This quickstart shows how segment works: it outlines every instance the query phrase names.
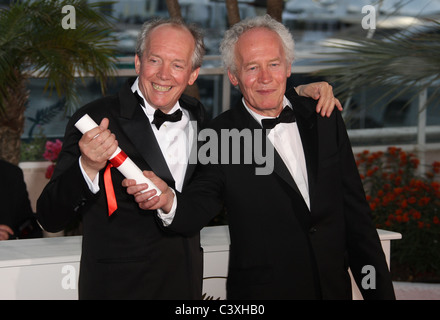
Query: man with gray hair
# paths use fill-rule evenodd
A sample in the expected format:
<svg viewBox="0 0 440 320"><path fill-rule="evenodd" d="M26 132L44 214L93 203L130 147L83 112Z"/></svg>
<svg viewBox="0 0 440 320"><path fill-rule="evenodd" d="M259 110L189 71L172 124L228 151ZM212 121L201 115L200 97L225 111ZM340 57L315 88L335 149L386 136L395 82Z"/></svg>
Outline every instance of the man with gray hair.
<svg viewBox="0 0 440 320"><path fill-rule="evenodd" d="M229 220L230 246L227 299L352 299L352 290L348 267L365 299L395 299L394 292L386 260L371 215L341 114L336 109L330 117L320 117L313 111L316 105L314 100L298 96L294 90L286 90L286 82L291 73L291 65L293 58L293 43L291 35L283 25L266 15L239 22L226 32L221 46L221 50L231 83L239 88L244 97L239 103L213 120L209 126L221 135L224 130L250 131L255 136L264 129L268 138L260 143L274 145L273 171L265 175L255 174L260 163L234 163L226 161L202 165L191 182L182 193L172 190L151 172L144 173L162 190L162 195L154 197L155 192L138 193L145 188L126 179L123 183L142 209L162 209L161 219L169 229L185 234L192 234L204 226L224 207ZM242 142L240 148L241 154L253 146ZM224 159L223 148L218 148L219 159ZM365 267L373 274L365 274Z"/></svg>
<svg viewBox="0 0 440 320"><path fill-rule="evenodd" d="M118 94L97 100L84 106L73 115L67 126L62 150L53 176L38 200L37 213L40 223L46 230L54 232L64 229L71 221L82 216L83 236L79 283L79 299L202 299L202 254L199 231L183 236L164 232L152 215L141 211L122 185L123 175L107 161L119 146L141 170L153 170L168 184L180 192L191 178L196 164L188 162L192 140L169 139L172 132L184 132L186 136L196 135L195 129L189 123L196 120L199 128L203 127L205 111L200 102L183 94L186 87L193 84L198 76L204 54L203 35L196 27L187 25L178 20L153 20L143 25L136 48L135 67L138 77L127 82ZM73 125L86 113L100 126L82 135ZM174 153L176 149L185 151L183 155Z"/></svg>

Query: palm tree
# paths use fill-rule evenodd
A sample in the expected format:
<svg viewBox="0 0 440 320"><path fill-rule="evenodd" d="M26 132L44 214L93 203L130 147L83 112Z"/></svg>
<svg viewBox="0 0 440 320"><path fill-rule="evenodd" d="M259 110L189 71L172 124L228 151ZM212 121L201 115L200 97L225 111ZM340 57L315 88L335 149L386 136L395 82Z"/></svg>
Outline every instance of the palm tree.
<svg viewBox="0 0 440 320"><path fill-rule="evenodd" d="M226 5L228 21L229 26L231 26L237 23L241 20L239 10L238 4L238 0L226 0Z"/></svg>
<svg viewBox="0 0 440 320"><path fill-rule="evenodd" d="M180 6L177 0L166 0L166 3L169 14L171 18L176 19L183 19ZM197 82L195 82L191 85L188 85L185 90L184 92L185 94L196 98L200 101L200 94Z"/></svg>
<svg viewBox="0 0 440 320"><path fill-rule="evenodd" d="M360 92L365 88L379 88L385 93L374 103L378 103L387 97L388 101L394 100L405 94L410 93L413 97L404 107L430 87L434 87L425 105L440 98L440 89L439 85L440 77L440 60L439 56L440 48L440 22L430 21L427 25L413 30L406 30L395 34L387 35L380 39L376 38L351 39L329 46L338 49L339 59L325 60L326 64L333 63L340 66L327 68L317 73L322 76L329 76L330 80L336 83L335 94L339 96L344 100L350 101L352 94ZM383 91L384 87L389 89Z"/></svg>
<svg viewBox="0 0 440 320"><path fill-rule="evenodd" d="M47 79L45 89L50 95L54 90L60 96L66 96L67 108L74 106L77 101L74 82L76 77L94 76L101 84L101 88L104 94L106 80L116 70L115 43L111 35L113 27L104 10L107 4L103 2L89 4L84 0L68 0L63 1L45 0L24 1L13 1L8 8L0 9L0 158L17 164L20 159L20 139L24 125L24 113L28 99L27 81L31 76L36 75ZM62 8L69 5L74 9L75 29L67 28L62 23L63 17Z"/></svg>
<svg viewBox="0 0 440 320"><path fill-rule="evenodd" d="M166 0L166 3L170 17L178 19L181 19L182 17L180 6L177 0Z"/></svg>
<svg viewBox="0 0 440 320"><path fill-rule="evenodd" d="M284 0L267 0L267 14L268 14L273 18L279 22L282 22L282 14L284 7Z"/></svg>

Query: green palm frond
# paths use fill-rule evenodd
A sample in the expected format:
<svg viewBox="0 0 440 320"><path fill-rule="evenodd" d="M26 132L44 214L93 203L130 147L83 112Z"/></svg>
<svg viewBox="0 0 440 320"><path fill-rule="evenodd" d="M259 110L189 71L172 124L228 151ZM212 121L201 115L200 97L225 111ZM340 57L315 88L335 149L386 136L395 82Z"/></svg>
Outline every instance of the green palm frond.
<svg viewBox="0 0 440 320"><path fill-rule="evenodd" d="M27 117L27 119L31 124L28 133L29 138L32 139L33 137L33 132L38 125L44 125L49 123L64 109L65 103L65 99L60 100L62 101L58 101L51 105L47 107L37 110L34 117Z"/></svg>
<svg viewBox="0 0 440 320"><path fill-rule="evenodd" d="M429 87L435 87L426 104L440 97L440 54L440 22L431 21L431 27L418 29L385 36L381 39L349 39L343 42L330 45L333 49L338 49L338 58L324 61L328 64L334 64L338 66L324 69L317 73L322 76L327 76L330 80L338 84L334 92L344 100L351 95L360 91L364 88L389 88L376 102L385 98L393 100L408 92L415 92L412 97L417 98L418 94Z"/></svg>
<svg viewBox="0 0 440 320"><path fill-rule="evenodd" d="M13 85L17 81L19 81L17 66L21 64L20 58L24 50L23 42L25 38L26 18L26 14L19 6L13 8L0 10L0 111L3 111L3 105L5 98L9 95L8 88L9 84Z"/></svg>
<svg viewBox="0 0 440 320"><path fill-rule="evenodd" d="M35 1L24 1L14 2L11 7L0 11L0 110L4 107L5 99L8 94L8 88L13 87L14 82L19 80L17 74L21 74L24 78L35 75L47 78L45 89L51 93L55 90L59 96L66 95L68 103L74 101L76 96L74 81L76 76L94 76L101 84L101 88L104 92L107 78L112 75L116 69L115 46L115 40L112 35L113 25L108 15L104 14L99 10L109 2L101 2L88 4L85 0L58 1L48 0L39 0ZM62 22L64 15L61 9L66 5L74 6L76 13L76 29L63 29Z"/></svg>

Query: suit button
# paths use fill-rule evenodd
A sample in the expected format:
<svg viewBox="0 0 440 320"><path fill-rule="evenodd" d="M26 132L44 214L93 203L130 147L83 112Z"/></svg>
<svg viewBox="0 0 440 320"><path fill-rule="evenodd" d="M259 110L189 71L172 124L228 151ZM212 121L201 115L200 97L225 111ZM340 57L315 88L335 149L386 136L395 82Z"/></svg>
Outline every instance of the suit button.
<svg viewBox="0 0 440 320"><path fill-rule="evenodd" d="M311 227L309 230L310 235L311 234L314 234L317 230L315 227Z"/></svg>

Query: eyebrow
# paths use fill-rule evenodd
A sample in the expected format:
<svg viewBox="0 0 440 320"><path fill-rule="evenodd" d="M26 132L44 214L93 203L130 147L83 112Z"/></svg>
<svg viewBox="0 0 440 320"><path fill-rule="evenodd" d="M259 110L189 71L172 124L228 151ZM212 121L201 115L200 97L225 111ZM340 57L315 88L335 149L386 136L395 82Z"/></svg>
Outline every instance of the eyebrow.
<svg viewBox="0 0 440 320"><path fill-rule="evenodd" d="M243 67L247 67L251 65L258 64L260 64L255 61L251 61L243 65ZM278 57L276 58L272 58L274 59L269 60L269 63L278 62L276 61L281 61L282 59Z"/></svg>
<svg viewBox="0 0 440 320"><path fill-rule="evenodd" d="M173 60L172 61L172 62L176 62L181 63L185 65L187 65L186 61L183 59L175 59ZM151 56L156 57L162 60L165 60L160 56L156 54L152 53L148 55L147 56L147 57Z"/></svg>

